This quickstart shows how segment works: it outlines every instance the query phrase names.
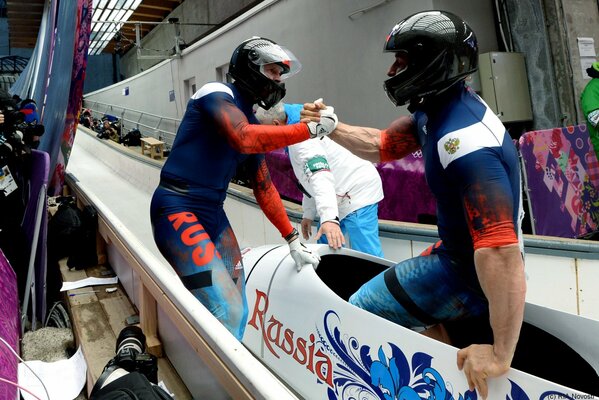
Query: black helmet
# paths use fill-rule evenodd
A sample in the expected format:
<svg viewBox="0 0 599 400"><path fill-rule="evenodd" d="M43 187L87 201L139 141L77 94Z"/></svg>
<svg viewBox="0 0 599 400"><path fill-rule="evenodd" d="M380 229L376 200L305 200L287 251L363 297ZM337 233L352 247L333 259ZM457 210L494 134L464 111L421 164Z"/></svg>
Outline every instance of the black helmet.
<svg viewBox="0 0 599 400"><path fill-rule="evenodd" d="M264 72L264 66L268 64L277 64L282 68L281 81L299 72L301 65L295 56L288 50L266 38L252 37L239 45L232 54L228 73L239 87L253 96L256 103L264 109L268 109L278 102L286 95L285 84L277 82L268 77Z"/></svg>
<svg viewBox="0 0 599 400"><path fill-rule="evenodd" d="M406 68L384 82L384 88L392 102L398 106L406 104L410 100L420 101L428 97L436 95L446 90L457 82L464 79L476 70L478 65L478 48L475 34L465 21L451 13L443 11L427 11L415 14L404 19L394 26L385 42L384 51L396 53L401 52L406 53L408 62Z"/></svg>

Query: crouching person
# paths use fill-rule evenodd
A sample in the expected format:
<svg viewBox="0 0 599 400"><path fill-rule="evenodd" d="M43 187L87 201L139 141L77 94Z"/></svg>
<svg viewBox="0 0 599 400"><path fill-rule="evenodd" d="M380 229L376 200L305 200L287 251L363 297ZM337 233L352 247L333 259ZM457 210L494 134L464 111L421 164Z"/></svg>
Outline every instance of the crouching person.
<svg viewBox="0 0 599 400"><path fill-rule="evenodd" d="M90 395L90 400L109 400L128 399L151 400L163 400L174 399L167 392L157 385L157 375L158 369L156 357L145 352L146 337L138 326L127 326L120 332L116 342L116 355L108 362L93 388Z"/></svg>

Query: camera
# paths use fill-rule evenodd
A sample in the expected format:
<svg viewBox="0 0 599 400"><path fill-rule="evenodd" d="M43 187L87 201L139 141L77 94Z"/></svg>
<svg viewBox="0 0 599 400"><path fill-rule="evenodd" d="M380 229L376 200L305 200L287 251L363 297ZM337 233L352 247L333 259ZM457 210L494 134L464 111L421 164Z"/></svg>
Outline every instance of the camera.
<svg viewBox="0 0 599 400"><path fill-rule="evenodd" d="M154 356L145 352L146 340L145 336L140 328L136 326L127 326L121 330L116 342L116 355L108 362L98 380L105 384L109 383L112 373L119 369L123 369L127 372L138 372L145 376L149 381L155 384L157 383L157 358Z"/></svg>
<svg viewBox="0 0 599 400"><path fill-rule="evenodd" d="M24 122L25 117L23 113L18 110L9 102L3 102L1 109L4 116L4 127L8 127L9 129ZM3 131L6 129L2 129Z"/></svg>
<svg viewBox="0 0 599 400"><path fill-rule="evenodd" d="M0 126L0 159L4 164L30 153L31 148L36 148L39 143L39 137L44 134L44 126L35 121L27 122L25 113L17 109L12 99L4 98L0 98L0 111L3 115L4 121Z"/></svg>
<svg viewBox="0 0 599 400"><path fill-rule="evenodd" d="M0 111L4 117L4 123L0 124L0 159L8 158L13 154L17 155L21 153L23 140L23 134L15 128L17 125L24 122L24 115L13 107L12 102L8 100L0 100Z"/></svg>
<svg viewBox="0 0 599 400"><path fill-rule="evenodd" d="M145 353L146 338L141 329L136 326L130 326L124 328L120 333L117 342L116 355L113 359L113 364L130 372L138 371L147 377L149 381L155 384L157 383L157 358L151 354Z"/></svg>
<svg viewBox="0 0 599 400"><path fill-rule="evenodd" d="M136 326L127 326L120 331L116 343L116 356L108 361L102 373L96 382L90 393L90 400L111 400L125 398L133 398L141 400L172 400L173 398L157 384L157 358L145 352L146 340L145 336L140 328Z"/></svg>

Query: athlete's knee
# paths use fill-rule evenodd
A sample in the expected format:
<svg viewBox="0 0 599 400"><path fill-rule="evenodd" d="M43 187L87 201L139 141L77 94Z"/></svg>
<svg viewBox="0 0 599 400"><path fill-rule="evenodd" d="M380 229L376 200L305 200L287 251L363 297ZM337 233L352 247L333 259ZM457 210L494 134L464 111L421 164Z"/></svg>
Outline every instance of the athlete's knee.
<svg viewBox="0 0 599 400"><path fill-rule="evenodd" d="M227 304L226 310L224 314L220 320L231 333L239 340L241 340L247 320L248 313L243 301L241 299L235 302Z"/></svg>
<svg viewBox="0 0 599 400"><path fill-rule="evenodd" d="M360 289L350 296L348 302L353 305L359 308L363 309L368 310L368 306L369 302L365 301L364 295L363 292L363 287L360 288Z"/></svg>
<svg viewBox="0 0 599 400"><path fill-rule="evenodd" d="M211 313L213 315L238 339L241 339L247 319L247 307L240 293L237 292L236 294L232 294L226 298L218 296L210 296L210 298L204 298L202 302Z"/></svg>

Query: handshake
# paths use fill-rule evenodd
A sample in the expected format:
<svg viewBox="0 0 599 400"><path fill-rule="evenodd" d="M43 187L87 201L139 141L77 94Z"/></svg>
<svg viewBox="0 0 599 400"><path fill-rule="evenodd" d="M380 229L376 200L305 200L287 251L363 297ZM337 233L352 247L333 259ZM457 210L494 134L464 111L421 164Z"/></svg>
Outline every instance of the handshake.
<svg viewBox="0 0 599 400"><path fill-rule="evenodd" d="M326 136L333 132L337 126L338 122L338 118L334 112L334 108L329 106L324 107L321 98L313 102L314 106L312 110L308 110L314 115L311 117L306 115L306 119L310 117L311 121L307 123L311 138L317 138ZM314 121L315 117L319 119L318 121Z"/></svg>

